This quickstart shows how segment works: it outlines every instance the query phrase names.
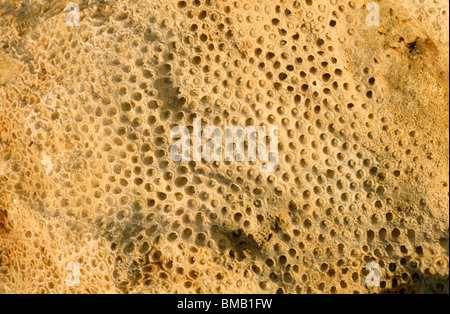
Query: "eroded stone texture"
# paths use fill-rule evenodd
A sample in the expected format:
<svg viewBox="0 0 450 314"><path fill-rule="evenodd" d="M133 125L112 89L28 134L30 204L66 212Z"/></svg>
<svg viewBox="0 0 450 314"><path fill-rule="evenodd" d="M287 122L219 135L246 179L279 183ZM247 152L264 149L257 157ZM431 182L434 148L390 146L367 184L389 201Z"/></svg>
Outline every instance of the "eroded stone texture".
<svg viewBox="0 0 450 314"><path fill-rule="evenodd" d="M65 1L1 1L0 6L0 293L350 293L387 292L448 293L449 188L448 113L448 0L380 1L380 26L367 26L367 1L315 0L277 1L188 0L106 1L80 0L81 22L79 29L65 25ZM201 118L204 125L229 126L263 125L279 127L279 169L273 173L260 173L259 162L174 162L170 157L170 129L176 125L192 126L193 118ZM381 287L367 287L365 266L372 261L381 265ZM68 263L78 263L81 274L79 287L67 286Z"/></svg>

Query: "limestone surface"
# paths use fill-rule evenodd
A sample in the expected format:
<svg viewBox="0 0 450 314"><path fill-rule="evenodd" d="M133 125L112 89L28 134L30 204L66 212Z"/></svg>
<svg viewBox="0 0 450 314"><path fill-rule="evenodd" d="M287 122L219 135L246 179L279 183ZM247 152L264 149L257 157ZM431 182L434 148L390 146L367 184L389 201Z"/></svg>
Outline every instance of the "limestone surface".
<svg viewBox="0 0 450 314"><path fill-rule="evenodd" d="M65 9L70 0L0 0L0 293L449 293L449 4L447 0L138 0L78 0L80 26L67 24L67 16L78 12ZM278 169L273 172L260 172L261 161L173 161L171 129L182 124L192 131L194 119L201 119L203 126L278 126Z"/></svg>

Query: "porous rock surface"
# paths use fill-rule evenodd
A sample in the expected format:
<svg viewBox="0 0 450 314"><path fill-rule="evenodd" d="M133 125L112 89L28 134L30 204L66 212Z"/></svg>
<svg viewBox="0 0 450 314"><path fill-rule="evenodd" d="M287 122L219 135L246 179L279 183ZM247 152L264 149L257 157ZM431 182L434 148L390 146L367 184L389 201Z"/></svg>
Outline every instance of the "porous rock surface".
<svg viewBox="0 0 450 314"><path fill-rule="evenodd" d="M380 7L380 26L367 25L368 1L356 0L141 0L107 1L79 0L81 19L79 28L66 25L66 0L0 0L0 293L449 293L449 236L448 39L449 3L445 0L376 0ZM204 126L279 126L279 167L274 173L260 173L260 162L216 161L173 161L169 153L173 143L169 130L178 124L192 128L193 118L201 118ZM368 287L366 265L373 262L380 266L380 287ZM80 266L80 286L69 285L71 262Z"/></svg>

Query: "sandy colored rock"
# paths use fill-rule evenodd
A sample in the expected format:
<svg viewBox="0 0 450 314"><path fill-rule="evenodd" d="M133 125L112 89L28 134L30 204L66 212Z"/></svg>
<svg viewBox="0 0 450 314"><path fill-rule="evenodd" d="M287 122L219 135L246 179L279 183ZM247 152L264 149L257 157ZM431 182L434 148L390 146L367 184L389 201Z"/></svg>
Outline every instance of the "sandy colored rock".
<svg viewBox="0 0 450 314"><path fill-rule="evenodd" d="M374 1L380 5L380 26L366 25L368 1L314 0L247 1L213 0L79 1L81 22L79 28L66 25L66 1L35 0L21 1L0 0L0 293L449 293L449 140L448 136L449 3L445 0ZM204 126L279 126L279 168L273 173L261 173L260 162L174 162L170 155L172 126L181 125L192 128L194 118L201 118ZM366 265L373 262L380 266L380 287L368 287ZM79 286L70 285L72 265L80 266Z"/></svg>
<svg viewBox="0 0 450 314"><path fill-rule="evenodd" d="M4 85L12 81L16 76L18 71L18 67L16 62L10 56L5 53L0 51L0 85Z"/></svg>

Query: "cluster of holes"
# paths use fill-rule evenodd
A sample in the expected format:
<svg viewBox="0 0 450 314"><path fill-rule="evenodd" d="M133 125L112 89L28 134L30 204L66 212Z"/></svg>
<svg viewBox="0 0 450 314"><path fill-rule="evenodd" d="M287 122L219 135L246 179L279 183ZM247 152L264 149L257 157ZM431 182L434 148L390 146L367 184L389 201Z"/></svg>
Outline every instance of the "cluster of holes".
<svg viewBox="0 0 450 314"><path fill-rule="evenodd" d="M74 119L85 139L72 134L74 126L66 125L67 136L77 142L92 142L84 155L86 160L106 161L107 168L99 172L94 163L88 169L96 172L90 187L80 186L84 197L74 198L59 188L52 192L62 208L75 220L85 215L69 209L92 206L105 195L109 207L95 218L94 223L111 241L111 250L118 253L117 264L131 260L127 278L122 282L141 282L151 286L151 275L167 283L171 272L184 279L183 288L190 290L198 289L203 274L196 268L202 248L218 250L233 261L255 263L241 274L246 278L259 278L258 287L264 291L307 293L317 291L334 293L361 288L364 275L363 267L351 264L359 258L365 262L382 259L384 250L392 260L400 256L402 268L405 255L424 256L424 248L416 245L416 230L400 228L398 223L408 216L386 195L387 181L405 176L405 169L383 165L362 147L376 136L366 126L379 117L364 106L373 99L377 81L370 67L362 69L361 87L351 85L342 62L334 51L333 42L319 37L307 45L305 33L287 27L285 20L291 18L298 7L312 9L319 6L314 0L296 1L290 9L275 5L276 17L270 18L263 29L268 34L259 36L254 41L240 43L233 16L238 3L224 8L226 15L220 16L211 9L212 1L177 1L176 7L187 16L188 27L180 41L174 40L164 48L157 44L162 35L148 27L139 41L130 41L132 48L143 53L132 62L111 61L114 72L110 82L117 87L117 103L108 95L93 95L96 105L89 109L91 115L77 114ZM283 141L278 145L283 166L275 176L256 173L251 163L236 166L225 162L194 162L175 165L168 154L170 127L178 123L187 123L190 130L195 117L202 117L202 125L253 125L259 122L281 126ZM212 95L203 95L199 89L178 98L179 84L165 78L182 73L191 86L214 86ZM263 209L289 198L289 218L281 218L265 213ZM67 175L61 167L53 170L63 178L62 185L69 187L83 165L75 159L69 163L72 176ZM332 28L336 28L347 7L332 0L335 9L326 23ZM151 250L166 245L176 248L178 256L186 256L187 267L171 258L161 249ZM25 170L39 165L10 163L13 181ZM361 101L340 97L336 104L331 96L357 92L359 88L366 97ZM422 280L419 271L410 274L402 270L401 280ZM63 70L76 57L73 52L64 54ZM225 271L212 274L217 282L222 282L229 274ZM193 47L193 54L188 56L179 49L184 43ZM266 258L262 253L263 242L275 253ZM123 13L116 17L130 28L127 14ZM211 178L201 167L209 167L212 177L217 169L224 173ZM393 273L399 269L393 261L387 266ZM267 232L265 239L254 232L255 228ZM151 51L159 56L151 60L144 58ZM380 118L385 130L389 127L388 119ZM309 271L316 260L319 266L317 272ZM356 247L344 243L349 239L355 239ZM59 113L52 113L51 120L60 120ZM154 29L162 28L165 22L159 20ZM31 135L44 127L36 125L36 130L28 130ZM399 286L397 278L390 283L392 288ZM284 48L275 50L268 41ZM15 184L15 190L22 190L24 186ZM417 137L413 130L408 136ZM166 91L171 96L164 99ZM209 231L208 223L214 223Z"/></svg>

